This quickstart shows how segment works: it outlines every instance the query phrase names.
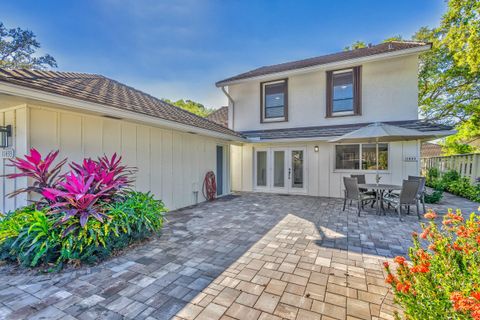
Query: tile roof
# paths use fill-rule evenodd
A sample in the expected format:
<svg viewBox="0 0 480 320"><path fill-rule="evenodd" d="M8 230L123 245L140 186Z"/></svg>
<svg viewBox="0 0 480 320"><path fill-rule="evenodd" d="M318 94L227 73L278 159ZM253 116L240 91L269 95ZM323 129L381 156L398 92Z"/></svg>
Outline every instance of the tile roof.
<svg viewBox="0 0 480 320"><path fill-rule="evenodd" d="M369 47L340 52L306 59L262 67L221 80L216 83L217 86L221 86L226 85L230 82L245 79L286 71L311 67L325 64L358 58L397 51L420 47L431 47L431 44L422 42L404 41L393 41L391 42L383 43Z"/></svg>
<svg viewBox="0 0 480 320"><path fill-rule="evenodd" d="M434 157L441 156L442 154L442 148L440 145L433 143L425 142L421 144L421 157Z"/></svg>
<svg viewBox="0 0 480 320"><path fill-rule="evenodd" d="M297 128L265 130L243 131L240 133L247 138L264 140L281 139L315 138L324 138L340 136L370 124L371 123L357 123L353 124L321 126ZM439 124L435 124L420 120L409 120L407 121L403 121L383 122L388 124L410 129L415 129L423 132L452 130L452 128L448 126Z"/></svg>
<svg viewBox="0 0 480 320"><path fill-rule="evenodd" d="M224 106L209 114L206 118L209 120L221 125L225 127L228 127L228 106Z"/></svg>
<svg viewBox="0 0 480 320"><path fill-rule="evenodd" d="M86 101L100 104L114 108L146 115L224 134L240 137L239 134L223 126L165 102L141 91L116 81L100 75L80 73L35 70L15 69L6 69L0 68L0 82L5 82L17 85Z"/></svg>

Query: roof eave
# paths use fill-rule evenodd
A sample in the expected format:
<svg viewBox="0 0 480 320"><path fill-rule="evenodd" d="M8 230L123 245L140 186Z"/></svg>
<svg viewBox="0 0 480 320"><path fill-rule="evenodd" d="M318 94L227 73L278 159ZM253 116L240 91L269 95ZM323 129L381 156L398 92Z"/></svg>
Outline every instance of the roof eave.
<svg viewBox="0 0 480 320"><path fill-rule="evenodd" d="M228 80L222 80L216 83L216 87L223 87L255 80L263 80L269 78L275 78L304 73L318 70L336 68L345 65L375 61L414 54L418 54L431 49L432 44L428 43L424 45L417 47L389 52L378 54L357 58L344 60L302 68L293 69L285 71L277 72L235 80L230 81Z"/></svg>
<svg viewBox="0 0 480 320"><path fill-rule="evenodd" d="M239 136L222 133L217 131L200 128L161 118L125 110L115 107L64 96L59 94L44 91L2 81L0 81L0 93L21 97L73 108L98 114L112 116L124 119L141 122L156 126L164 127L177 130L216 138L231 141L235 141L246 142L247 140Z"/></svg>

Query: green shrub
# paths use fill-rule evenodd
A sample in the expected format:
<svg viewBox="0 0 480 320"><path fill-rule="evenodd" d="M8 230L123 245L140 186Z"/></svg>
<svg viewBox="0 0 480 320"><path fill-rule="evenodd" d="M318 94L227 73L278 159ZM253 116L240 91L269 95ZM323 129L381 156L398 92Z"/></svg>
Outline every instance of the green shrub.
<svg viewBox="0 0 480 320"><path fill-rule="evenodd" d="M440 201L443 197L443 191L439 190L435 190L431 193L426 193L425 196L425 202L429 204L434 204L440 202Z"/></svg>
<svg viewBox="0 0 480 320"><path fill-rule="evenodd" d="M451 193L471 200L476 202L480 202L480 183L472 184L468 178L461 177L459 173L454 170L450 170L440 175L438 169L434 168L430 168L427 173L426 185L440 191L446 191Z"/></svg>
<svg viewBox="0 0 480 320"><path fill-rule="evenodd" d="M130 191L111 202L100 204L106 217L103 222L90 218L82 228L78 222L79 217L74 217L63 223L59 223L63 216L63 213L54 213L46 207L41 211L35 210L33 206L25 207L0 218L0 259L32 267L49 264L53 264L60 268L63 264L68 263L77 265L81 263L95 263L103 260L115 252L124 248L136 241L147 238L159 232L163 226L164 214L167 210L162 202L154 199L150 193L145 193Z"/></svg>
<svg viewBox="0 0 480 320"><path fill-rule="evenodd" d="M468 217L464 217L459 209L455 213L451 210L444 216L442 224L434 222L437 215L433 212L429 212L424 216L431 221L427 224L422 224L422 234L412 233L413 245L409 251L410 263L403 257L399 256L394 259L396 267L391 266L388 262L383 263L387 274L386 281L391 287L394 294L394 301L404 308L405 319L480 319L480 272L479 268L480 260L480 215L473 213Z"/></svg>

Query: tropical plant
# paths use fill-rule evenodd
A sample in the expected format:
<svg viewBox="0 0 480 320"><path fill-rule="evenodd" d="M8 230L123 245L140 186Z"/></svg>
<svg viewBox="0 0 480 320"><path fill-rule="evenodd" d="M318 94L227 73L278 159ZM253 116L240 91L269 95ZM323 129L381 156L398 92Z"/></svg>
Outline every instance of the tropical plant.
<svg viewBox="0 0 480 320"><path fill-rule="evenodd" d="M85 176L71 172L65 176L65 181L59 182L59 188L45 188L43 194L50 202L50 206L53 210L50 214L63 213L63 217L59 221L60 224L64 223L73 217L78 217L80 226L84 227L91 216L102 223L106 216L101 207L97 205L102 196L111 191L112 186L98 190L92 185L95 178L94 176ZM71 225L71 228L65 230L67 233L74 229L76 225Z"/></svg>
<svg viewBox="0 0 480 320"><path fill-rule="evenodd" d="M9 194L11 198L21 193L30 192L34 192L42 195L44 188L55 188L61 179L59 174L63 166L67 160L66 158L62 160L53 166L53 163L58 155L59 151L51 152L43 159L41 155L36 149L32 148L29 155L25 155L25 159L19 158L11 159L8 166L15 167L19 172L4 175L9 179L13 179L21 177L32 178L33 184L25 188L21 188Z"/></svg>
<svg viewBox="0 0 480 320"><path fill-rule="evenodd" d="M394 259L397 265L394 270L387 261L384 265L387 275L386 282L391 285L395 297L395 301L403 307L407 319L480 319L480 257L479 253L480 245L480 216L474 213L466 220L458 209L455 213L450 210L443 218L442 226L440 229L435 222L436 214L431 211L424 216L431 221L422 225L422 231L420 235L413 233L413 246L409 251L410 262L400 256Z"/></svg>

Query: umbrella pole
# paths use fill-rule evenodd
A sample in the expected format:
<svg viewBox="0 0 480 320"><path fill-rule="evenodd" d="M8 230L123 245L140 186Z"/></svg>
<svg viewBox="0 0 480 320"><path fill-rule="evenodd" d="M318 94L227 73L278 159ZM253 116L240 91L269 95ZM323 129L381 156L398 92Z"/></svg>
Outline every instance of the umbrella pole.
<svg viewBox="0 0 480 320"><path fill-rule="evenodd" d="M379 171L379 165L378 167L379 159L379 155L378 142L378 138L376 138L376 182L378 186L380 180Z"/></svg>

